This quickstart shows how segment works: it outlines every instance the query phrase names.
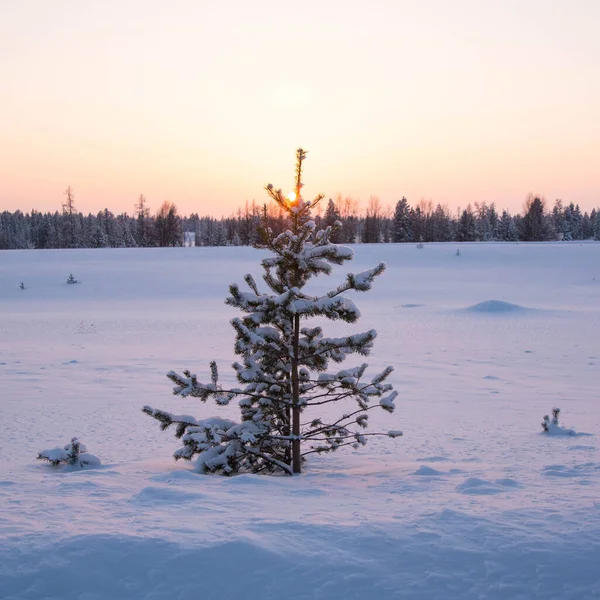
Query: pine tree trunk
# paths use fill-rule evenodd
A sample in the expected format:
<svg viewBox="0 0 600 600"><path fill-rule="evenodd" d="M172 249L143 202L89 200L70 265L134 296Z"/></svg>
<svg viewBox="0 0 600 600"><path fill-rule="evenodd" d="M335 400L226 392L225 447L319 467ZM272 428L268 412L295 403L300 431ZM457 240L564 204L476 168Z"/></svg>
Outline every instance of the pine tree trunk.
<svg viewBox="0 0 600 600"><path fill-rule="evenodd" d="M298 364L299 341L300 325L300 316L295 314L293 325L294 336L293 339L293 354L291 364L292 392L292 434L294 438L292 442L292 468L294 473L301 473L300 431L299 385Z"/></svg>

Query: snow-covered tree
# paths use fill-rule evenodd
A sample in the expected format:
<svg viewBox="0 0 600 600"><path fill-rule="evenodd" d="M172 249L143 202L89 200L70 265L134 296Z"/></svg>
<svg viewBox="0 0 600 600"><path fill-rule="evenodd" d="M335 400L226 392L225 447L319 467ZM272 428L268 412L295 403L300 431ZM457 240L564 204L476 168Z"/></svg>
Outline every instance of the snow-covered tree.
<svg viewBox="0 0 600 600"><path fill-rule="evenodd" d="M59 447L39 452L37 458L39 460L45 460L56 466L62 463L81 467L90 466L98 466L102 463L97 457L87 452L87 448L74 436L70 442L63 447Z"/></svg>
<svg viewBox="0 0 600 600"><path fill-rule="evenodd" d="M332 226L332 231L330 241L335 244L340 243L341 233L341 216L333 200L330 197L323 219L323 223L324 227ZM335 224L339 222L339 226Z"/></svg>
<svg viewBox="0 0 600 600"><path fill-rule="evenodd" d="M393 227L392 242L406 242L411 241L412 235L410 217L410 207L406 198L404 197L396 203L393 221Z"/></svg>
<svg viewBox="0 0 600 600"><path fill-rule="evenodd" d="M498 226L498 238L503 241L518 241L518 231L517 227L513 218L507 210L503 210Z"/></svg>
<svg viewBox="0 0 600 600"><path fill-rule="evenodd" d="M434 211L430 217L430 225L432 241L440 241L444 242L452 240L452 229L450 216L447 208L438 203Z"/></svg>
<svg viewBox="0 0 600 600"><path fill-rule="evenodd" d="M572 240L583 239L582 230L582 215L579 206L572 202L564 209L565 231L565 240L569 241Z"/></svg>
<svg viewBox="0 0 600 600"><path fill-rule="evenodd" d="M463 210L458 224L456 240L462 242L477 241L477 224L470 205L464 210Z"/></svg>
<svg viewBox="0 0 600 600"><path fill-rule="evenodd" d="M561 436L566 436L578 435L574 430L565 428L559 425L560 408L552 408L552 418L547 415L544 416L541 424L543 432L550 435Z"/></svg>
<svg viewBox="0 0 600 600"><path fill-rule="evenodd" d="M525 241L539 241L548 239L548 229L545 212L545 199L529 194L526 200L522 224L522 239Z"/></svg>
<svg viewBox="0 0 600 600"><path fill-rule="evenodd" d="M489 205L485 202L475 202L475 209L474 214L476 221L477 239L484 241L488 241L496 239L499 219L494 203Z"/></svg>
<svg viewBox="0 0 600 600"><path fill-rule="evenodd" d="M99 224L96 224L94 228L93 232L90 237L90 246L94 248L104 248L109 246L109 239L105 231L101 228Z"/></svg>
<svg viewBox="0 0 600 600"><path fill-rule="evenodd" d="M225 246L228 244L226 228L222 222L217 222L212 230L211 235L209 242L211 246Z"/></svg>
<svg viewBox="0 0 600 600"><path fill-rule="evenodd" d="M232 365L240 387L220 386L216 364L211 362L211 382L202 384L189 370L181 374L171 372L167 374L175 385L174 394L214 400L217 405L225 405L237 398L242 417L239 423L217 417L202 420L145 407L144 412L160 421L163 429L175 424L177 437L182 439L183 447L175 452L175 458L190 459L198 454L198 471L233 474L241 471L299 473L305 455L330 452L344 446L358 447L365 444L369 435L400 436L401 432L392 430L387 433L364 433L371 410L378 408L393 412L396 393L386 380L393 369L388 367L369 380L365 380L366 364L327 373L330 363L342 363L350 354L369 355L376 335L375 330L339 337L326 337L320 326L308 326L307 320L316 317L355 323L361 314L345 292L368 291L376 277L384 271L385 263L358 274L348 274L344 282L324 295L313 295L304 290L311 277L331 274L332 265L340 265L353 258L352 249L331 243L333 227L317 230L309 211L324 197L320 195L310 202L302 198L302 168L307 152L297 149L295 192L288 197L270 184L266 188L268 194L287 215L289 228L277 236L266 226L261 246L272 253L262 261L264 281L269 290L263 293L250 273L244 277L249 292L232 283L226 304L241 310L245 316L231 320L236 333L235 351L242 359ZM335 417L328 419L318 414L320 407L338 402L344 405Z"/></svg>

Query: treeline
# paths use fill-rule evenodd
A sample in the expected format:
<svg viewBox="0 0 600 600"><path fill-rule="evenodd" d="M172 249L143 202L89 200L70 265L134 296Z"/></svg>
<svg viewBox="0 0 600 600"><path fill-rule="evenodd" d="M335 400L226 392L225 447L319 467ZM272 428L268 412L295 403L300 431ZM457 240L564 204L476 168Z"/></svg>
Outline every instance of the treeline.
<svg viewBox="0 0 600 600"><path fill-rule="evenodd" d="M282 212L274 205L247 203L230 217L218 219L194 213L188 216L180 216L175 204L165 201L153 215L143 195L139 198L132 215L125 213L115 215L107 209L86 216L77 211L72 190L68 187L62 210L52 213L0 212L0 249L25 249L181 246L189 242L198 246L251 245L260 241L260 230L266 223L276 234L286 229L286 221ZM442 242L487 241L527 241L600 239L600 209L582 213L578 205L571 203L565 206L559 199L549 211L544 199L530 195L526 201L522 215L512 215L505 209L499 214L494 204L477 203L453 214L445 207L422 200L413 208L404 197L392 209L384 207L377 197L372 197L362 214L355 199L340 196L325 203L313 216L318 226L332 225L338 220L341 224L332 238L337 243Z"/></svg>

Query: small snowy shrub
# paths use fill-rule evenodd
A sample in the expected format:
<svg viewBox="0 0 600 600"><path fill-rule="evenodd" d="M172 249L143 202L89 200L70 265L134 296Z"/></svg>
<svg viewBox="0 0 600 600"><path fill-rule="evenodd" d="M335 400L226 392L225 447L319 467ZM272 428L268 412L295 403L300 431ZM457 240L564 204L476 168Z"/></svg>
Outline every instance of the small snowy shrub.
<svg viewBox="0 0 600 600"><path fill-rule="evenodd" d="M88 453L86 448L76 437L72 437L71 442L62 447L58 447L48 450L41 451L36 458L39 460L45 460L56 466L62 463L81 467L90 466L99 466L102 462L95 456Z"/></svg>
<svg viewBox="0 0 600 600"><path fill-rule="evenodd" d="M183 447L175 452L175 458L189 460L198 454L197 469L202 472L218 472L228 475L239 472L300 473L302 463L308 454L331 452L345 446L357 448L366 444L368 436L379 435L398 437L402 432L395 430L385 433L364 433L371 409L393 412L396 393L385 381L393 370L390 366L369 380L364 380L367 363L328 373L330 363L342 363L350 354L369 355L376 335L375 330L339 337L326 337L321 326L310 327L305 322L314 317L355 323L361 315L352 300L344 295L347 291L366 292L385 268L384 263L358 274L349 273L344 282L323 295L312 295L303 288L316 275L330 275L333 265L340 265L354 257L350 248L331 243L332 236L340 223L318 231L309 211L324 197L320 194L312 202L302 199L302 165L307 153L297 149L295 192L289 199L269 184L266 188L268 195L287 213L289 229L277 236L265 225L261 247L272 251L262 262L263 279L269 291L261 291L251 274L245 276L248 292L233 283L225 303L241 310L245 316L230 321L236 332L235 351L242 361L233 364L239 386L222 387L219 383L216 363L211 362L211 381L203 384L188 369L181 374L171 371L168 376L174 384L174 395L198 397L202 402L211 398L221 407L236 398L242 415L239 423L216 417L204 420L169 413L146 405L142 411L160 422L163 430L175 424L175 436L183 440ZM328 421L318 414L322 406L337 402L344 404L339 414Z"/></svg>
<svg viewBox="0 0 600 600"><path fill-rule="evenodd" d="M456 252L456 256L460 256L460 249L457 248Z"/></svg>
<svg viewBox="0 0 600 600"><path fill-rule="evenodd" d="M72 273L70 273L66 281L67 284L76 284L80 282L74 277Z"/></svg>
<svg viewBox="0 0 600 600"><path fill-rule="evenodd" d="M544 431L549 431L550 425L554 425L558 426L559 420L560 409L555 407L552 411L553 416L551 420L549 415L545 415L541 424Z"/></svg>
<svg viewBox="0 0 600 600"><path fill-rule="evenodd" d="M25 282L21 282L19 286L19 287L21 290L25 290L26 288L25 284L23 283Z"/></svg>
<svg viewBox="0 0 600 600"><path fill-rule="evenodd" d="M549 417L549 415L545 415L541 424L544 433L551 435L576 435L576 432L573 430L564 428L559 425L560 408L553 408L552 413L552 418Z"/></svg>

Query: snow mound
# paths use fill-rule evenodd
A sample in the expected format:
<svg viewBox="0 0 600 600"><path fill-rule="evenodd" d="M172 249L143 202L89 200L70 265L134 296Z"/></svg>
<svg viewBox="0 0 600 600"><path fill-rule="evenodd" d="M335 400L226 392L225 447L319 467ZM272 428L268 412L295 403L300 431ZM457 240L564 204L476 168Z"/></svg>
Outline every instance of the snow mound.
<svg viewBox="0 0 600 600"><path fill-rule="evenodd" d="M546 465L542 470L542 474L545 476L564 478L575 478L596 476L600 471L600 463L588 462L584 463L570 465L558 464Z"/></svg>
<svg viewBox="0 0 600 600"><path fill-rule="evenodd" d="M492 299L474 305L467 308L466 310L470 312L491 313L497 314L500 313L519 312L532 310L532 309L508 302Z"/></svg>
<svg viewBox="0 0 600 600"><path fill-rule="evenodd" d="M443 474L444 473L440 471L430 467L422 465L414 474L416 475L427 476L439 476Z"/></svg>
<svg viewBox="0 0 600 600"><path fill-rule="evenodd" d="M598 528L547 536L520 530L509 531L504 524L446 509L436 518L400 526L394 523L346 526L255 523L238 532L228 532L224 542L204 540L178 544L151 535L89 534L57 539L51 543L38 540L25 548L0 547L0 579L3 598L26 600L57 598L64 600L148 599L199 598L206 600L241 598L248 600L284 598L292 600L339 598L377 598L388 600L400 598L399 590L413 600L472 598L533 598L583 600L595 598L598 587L595 546ZM502 589L499 582L518 592L514 595ZM236 565L235 574L226 570L230 564ZM387 561L398 568L386 568Z"/></svg>
<svg viewBox="0 0 600 600"><path fill-rule="evenodd" d="M520 487L519 483L512 479L496 479L494 482L474 477L472 477L467 479L456 487L456 490L460 493L470 495L491 495L504 492L512 488L512 489Z"/></svg>
<svg viewBox="0 0 600 600"><path fill-rule="evenodd" d="M556 424L550 422L548 425L548 429L542 432L542 434L553 436L576 436L579 434L575 430L562 427Z"/></svg>
<svg viewBox="0 0 600 600"><path fill-rule="evenodd" d="M593 434L578 432L573 429L566 428L559 425L558 418L561 409L553 409L553 413L554 415L552 419L547 415L543 418L542 426L543 430L541 434L553 436L587 436Z"/></svg>

